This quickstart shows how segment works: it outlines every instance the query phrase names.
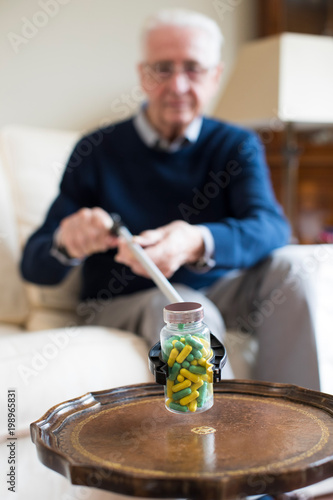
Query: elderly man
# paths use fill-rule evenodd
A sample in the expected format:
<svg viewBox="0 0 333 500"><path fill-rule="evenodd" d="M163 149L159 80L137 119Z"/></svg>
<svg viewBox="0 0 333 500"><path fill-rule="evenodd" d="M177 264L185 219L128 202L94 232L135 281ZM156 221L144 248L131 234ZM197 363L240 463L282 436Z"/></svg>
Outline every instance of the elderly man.
<svg viewBox="0 0 333 500"><path fill-rule="evenodd" d="M261 145L255 134L232 125L203 117L203 109L217 90L222 70L220 59L221 33L215 22L196 12L177 10L161 11L147 21L143 35L142 61L138 68L142 86L147 96L147 101L134 118L97 131L83 138L75 148L62 179L60 194L52 205L43 225L28 241L22 263L22 273L27 280L47 285L59 283L73 266L82 263L82 302L77 310L83 322L134 330L151 344L157 340L162 322L162 309L167 301L132 254L124 241L110 234L111 220L109 213L117 212L148 254L185 299L200 302L204 305L207 323L216 336L222 337L225 326L246 330L257 337L259 348L254 377L263 380L294 383L311 388L318 388L318 369L311 312L305 286L293 279L291 262L271 254L273 250L286 244L289 238L289 227L273 195Z"/></svg>

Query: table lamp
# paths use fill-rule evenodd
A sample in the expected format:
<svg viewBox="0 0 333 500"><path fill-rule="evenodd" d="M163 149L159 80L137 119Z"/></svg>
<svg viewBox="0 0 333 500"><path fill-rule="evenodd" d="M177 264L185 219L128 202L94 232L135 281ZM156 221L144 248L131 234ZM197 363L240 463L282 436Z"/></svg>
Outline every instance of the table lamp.
<svg viewBox="0 0 333 500"><path fill-rule="evenodd" d="M278 124L285 129L285 144L284 153L286 174L284 184L284 207L295 234L295 214L299 157L296 138L296 131L302 129L315 129L333 123L333 37L292 33L283 33L279 35L259 39L246 44L241 49L233 70L215 110L214 114L217 118L237 123L250 128L260 129L265 126L275 130Z"/></svg>

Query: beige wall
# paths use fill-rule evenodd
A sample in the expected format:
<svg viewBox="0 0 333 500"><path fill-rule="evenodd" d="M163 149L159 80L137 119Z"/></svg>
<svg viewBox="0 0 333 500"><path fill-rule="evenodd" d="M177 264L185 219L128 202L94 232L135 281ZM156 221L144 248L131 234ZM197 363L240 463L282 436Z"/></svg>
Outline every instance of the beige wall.
<svg viewBox="0 0 333 500"><path fill-rule="evenodd" d="M225 77L229 71L239 46L246 40L254 37L256 29L255 0L47 0L11 0L0 3L0 55L1 67L0 90L0 125L17 123L38 126L86 130L106 122L121 119L132 114L142 98L142 94L138 86L135 67L139 57L138 36L141 23L146 16L160 8L177 6L198 10L214 18L221 26L225 36L224 59L226 66Z"/></svg>

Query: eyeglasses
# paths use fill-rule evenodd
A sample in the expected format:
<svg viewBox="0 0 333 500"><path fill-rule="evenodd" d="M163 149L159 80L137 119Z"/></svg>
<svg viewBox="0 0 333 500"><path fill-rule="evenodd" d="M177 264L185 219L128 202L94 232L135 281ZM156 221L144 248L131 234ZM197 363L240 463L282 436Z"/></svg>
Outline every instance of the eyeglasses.
<svg viewBox="0 0 333 500"><path fill-rule="evenodd" d="M183 64L179 65L176 64L171 61L162 61L151 64L146 63L144 66L146 70L150 71L155 77L157 81L166 81L172 77L175 73L181 73L185 75L191 81L199 81L203 80L206 76L213 68L211 67L204 67L198 63L194 61L185 61Z"/></svg>

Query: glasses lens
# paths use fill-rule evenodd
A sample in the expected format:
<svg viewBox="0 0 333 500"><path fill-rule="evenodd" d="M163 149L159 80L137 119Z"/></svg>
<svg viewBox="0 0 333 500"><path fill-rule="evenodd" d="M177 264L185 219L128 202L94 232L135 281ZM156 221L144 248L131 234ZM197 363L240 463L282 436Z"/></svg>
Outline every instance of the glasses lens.
<svg viewBox="0 0 333 500"><path fill-rule="evenodd" d="M202 66L198 63L194 61L188 61L184 63L184 71L187 75L189 79L193 80L197 80L202 78L208 73L209 69Z"/></svg>
<svg viewBox="0 0 333 500"><path fill-rule="evenodd" d="M153 70L156 74L157 75L162 78L167 78L171 76L174 71L173 65L171 62L167 61L161 61L163 62L158 62L153 65Z"/></svg>
<svg viewBox="0 0 333 500"><path fill-rule="evenodd" d="M202 79L208 72L210 68L205 68L198 63L194 61L185 61L181 66L179 70L176 69L176 65L171 61L160 61L148 66L148 68L152 70L156 77L162 80L165 80L169 78L174 74L179 72L186 75L188 79L194 81Z"/></svg>

